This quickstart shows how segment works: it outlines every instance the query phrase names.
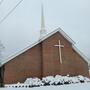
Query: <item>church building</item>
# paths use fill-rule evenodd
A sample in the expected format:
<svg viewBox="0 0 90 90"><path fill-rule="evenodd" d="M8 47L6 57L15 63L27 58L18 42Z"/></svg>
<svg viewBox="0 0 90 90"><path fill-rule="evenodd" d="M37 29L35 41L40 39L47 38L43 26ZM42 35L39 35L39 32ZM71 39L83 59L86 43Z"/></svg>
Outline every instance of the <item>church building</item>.
<svg viewBox="0 0 90 90"><path fill-rule="evenodd" d="M7 61L3 63L4 67L4 83L9 84L21 82L21 83L25 81L28 78L32 77L36 77L40 78L51 75L57 75L57 74L61 75L65 75L69 74L71 76L81 75L89 77L89 73L87 59L74 45L76 43L60 28L58 28L52 32L48 34L47 33L45 27L43 11L43 7L42 7L41 24L40 36L39 40L28 47L27 47L15 55L14 55L6 60Z"/></svg>

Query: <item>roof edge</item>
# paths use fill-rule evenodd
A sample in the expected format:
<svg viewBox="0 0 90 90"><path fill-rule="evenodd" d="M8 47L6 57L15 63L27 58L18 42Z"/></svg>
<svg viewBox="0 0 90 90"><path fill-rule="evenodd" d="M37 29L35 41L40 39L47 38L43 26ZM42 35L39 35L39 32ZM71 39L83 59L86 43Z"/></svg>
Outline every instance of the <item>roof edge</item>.
<svg viewBox="0 0 90 90"><path fill-rule="evenodd" d="M56 29L50 33L40 39L39 41L42 41L46 39L57 32L58 32L64 36L68 41L74 45L76 43L63 31L60 27Z"/></svg>
<svg viewBox="0 0 90 90"><path fill-rule="evenodd" d="M1 63L3 65L13 59L19 55L23 53L29 49L33 47L46 39L57 32L61 33L72 45L72 48L84 59L88 62L88 60L85 55L84 55L74 46L75 42L63 31L60 27L56 29L50 33L45 36L34 43L25 48L17 53L9 57Z"/></svg>

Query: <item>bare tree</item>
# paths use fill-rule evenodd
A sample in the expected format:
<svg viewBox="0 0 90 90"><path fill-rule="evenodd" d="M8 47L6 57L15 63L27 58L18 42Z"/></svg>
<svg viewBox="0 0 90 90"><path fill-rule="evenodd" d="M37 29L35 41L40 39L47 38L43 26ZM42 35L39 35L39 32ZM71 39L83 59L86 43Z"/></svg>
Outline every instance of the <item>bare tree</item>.
<svg viewBox="0 0 90 90"><path fill-rule="evenodd" d="M1 42L0 40L0 87L4 87L4 65L1 64L2 54L2 52L4 49L5 48Z"/></svg>
<svg viewBox="0 0 90 90"><path fill-rule="evenodd" d="M5 48L1 42L0 40L0 60L2 56L2 52L4 49Z"/></svg>

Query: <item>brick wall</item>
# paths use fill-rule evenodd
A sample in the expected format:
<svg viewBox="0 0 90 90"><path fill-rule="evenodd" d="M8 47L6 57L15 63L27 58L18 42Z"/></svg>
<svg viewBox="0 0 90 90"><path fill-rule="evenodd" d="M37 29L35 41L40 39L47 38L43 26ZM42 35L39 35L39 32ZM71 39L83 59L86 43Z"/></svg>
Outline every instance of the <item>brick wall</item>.
<svg viewBox="0 0 90 90"><path fill-rule="evenodd" d="M6 82L4 83L17 83L19 81L20 82L24 82L26 78L31 77L41 77L41 64L42 66L41 62L42 64L41 59L41 44L39 44L34 47L28 50L24 53L23 53L10 61L9 62L5 64L5 76L3 77L5 77L4 81Z"/></svg>
<svg viewBox="0 0 90 90"><path fill-rule="evenodd" d="M61 33L56 33L39 44L30 49L18 56L11 60L5 64L5 69L4 82L7 83L11 83L24 82L26 78L33 77L37 77L41 78L43 76L54 75L58 74L65 75L69 74L72 75L76 75L80 74L86 76L90 75L89 74L88 70L88 66L87 62L83 60L83 58L79 57L81 56L77 54L71 47L72 47L71 43L70 43L61 35L59 34ZM61 49L62 53L62 58L63 62L61 65L59 58L59 56L58 47L53 46L57 44L58 44L58 40L60 40L62 45L64 45L65 46Z"/></svg>
<svg viewBox="0 0 90 90"><path fill-rule="evenodd" d="M54 75L58 74L65 75L69 74L72 75L76 75L81 74L87 76L88 76L88 66L87 62L80 57L80 55L75 52L71 47L72 47L71 43L68 42L63 36L58 33L57 33L53 35L47 39L42 42L43 52L43 76L52 75L50 74ZM58 40L60 40L62 45L64 45L63 49L62 47L61 49L62 53L62 58L63 62L61 65L59 58L59 56L58 47L53 46L58 44Z"/></svg>

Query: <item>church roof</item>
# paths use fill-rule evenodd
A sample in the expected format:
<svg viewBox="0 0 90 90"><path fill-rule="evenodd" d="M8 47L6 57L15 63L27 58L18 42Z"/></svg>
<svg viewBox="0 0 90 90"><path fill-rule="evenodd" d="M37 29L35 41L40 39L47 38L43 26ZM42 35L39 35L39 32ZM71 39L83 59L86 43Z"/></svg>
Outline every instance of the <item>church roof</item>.
<svg viewBox="0 0 90 90"><path fill-rule="evenodd" d="M65 37L63 38L65 38L72 44L72 48L83 58L87 63L88 61L88 60L86 56L82 53L74 46L75 42L64 32L61 28L58 28L52 32L48 34L47 33L45 37L44 35L44 37L40 39L36 42L30 45L19 52L12 56L3 61L2 64L3 65L13 59L17 56L23 53L29 49L33 47L46 39L54 34L58 32L63 36Z"/></svg>

